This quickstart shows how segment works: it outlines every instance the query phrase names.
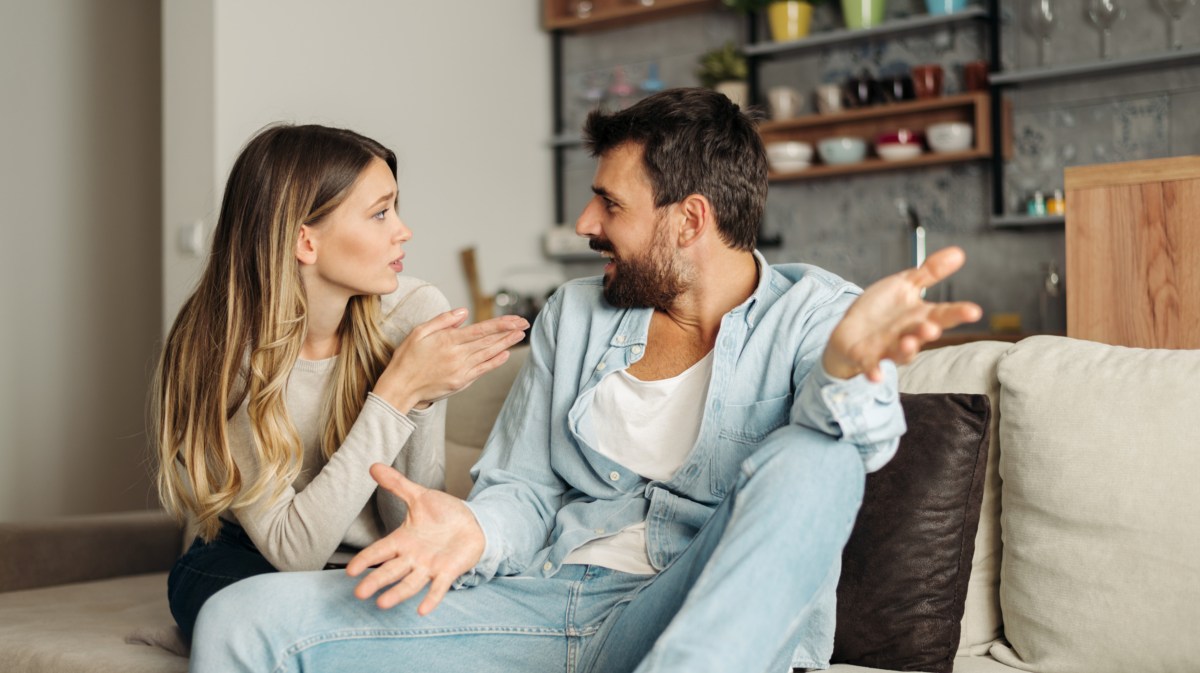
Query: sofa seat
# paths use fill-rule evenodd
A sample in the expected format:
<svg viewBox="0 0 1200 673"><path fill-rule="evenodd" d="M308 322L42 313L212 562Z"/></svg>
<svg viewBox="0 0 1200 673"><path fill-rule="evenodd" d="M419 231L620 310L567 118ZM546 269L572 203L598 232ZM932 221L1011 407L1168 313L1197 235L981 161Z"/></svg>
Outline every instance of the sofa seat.
<svg viewBox="0 0 1200 673"><path fill-rule="evenodd" d="M0 670L14 673L187 673L188 660L160 647L128 643L126 639L134 633L161 634L165 625L174 625L166 601L166 573L154 573L4 593L0 596Z"/></svg>

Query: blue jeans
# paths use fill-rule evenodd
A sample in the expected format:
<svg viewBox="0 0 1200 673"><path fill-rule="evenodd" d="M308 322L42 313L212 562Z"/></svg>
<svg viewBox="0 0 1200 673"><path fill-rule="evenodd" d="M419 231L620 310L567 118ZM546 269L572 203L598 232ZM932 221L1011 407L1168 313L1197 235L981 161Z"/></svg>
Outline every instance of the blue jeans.
<svg viewBox="0 0 1200 673"><path fill-rule="evenodd" d="M829 651L791 657L802 637L812 638L814 615L837 582L842 548L849 536L862 496L864 468L856 446L805 430L802 442L766 447L743 462L737 486L675 563L655 576L630 575L595 566L566 565L552 578L522 576L498 577L480 586L450 592L430 616L416 615L419 596L387 612L352 596L355 580L338 571L268 575L240 582L212 598L201 613L192 652L191 670L197 673L243 671L460 671L508 673L517 670L609 673L662 671L780 673L791 665L822 666L832 649L832 630L820 634Z"/></svg>
<svg viewBox="0 0 1200 673"><path fill-rule="evenodd" d="M252 576L276 572L275 568L264 558L241 527L226 520L213 541L206 543L197 538L185 554L176 561L168 577L168 601L172 614L186 639L191 639L198 614L205 602L219 591L236 582Z"/></svg>

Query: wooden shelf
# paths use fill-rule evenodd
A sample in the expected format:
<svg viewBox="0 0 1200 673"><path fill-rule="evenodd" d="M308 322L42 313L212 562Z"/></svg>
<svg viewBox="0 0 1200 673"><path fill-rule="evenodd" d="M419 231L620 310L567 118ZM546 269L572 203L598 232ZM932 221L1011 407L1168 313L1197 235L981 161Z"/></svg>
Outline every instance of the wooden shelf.
<svg viewBox="0 0 1200 673"><path fill-rule="evenodd" d="M986 92L973 93L876 106L827 115L812 115L795 119L761 124L759 131L765 144L792 140L808 142L816 149L819 141L828 137L851 136L863 138L870 147L878 134L903 128L922 132L931 124L942 122L964 122L972 125L974 132L974 145L965 151L942 153L927 152L913 159L888 161L870 156L861 163L830 165L816 163L804 170L785 173L770 173L769 178L776 181L800 180L946 164L987 158L991 156L990 95Z"/></svg>
<svg viewBox="0 0 1200 673"><path fill-rule="evenodd" d="M653 4L644 7L638 0L591 0L593 8L589 16L584 18L570 12L571 0L543 0L543 28L551 31L558 30L571 33L622 27L717 7L719 3L715 0L654 0Z"/></svg>
<svg viewBox="0 0 1200 673"><path fill-rule="evenodd" d="M747 56L768 57L787 55L833 46L858 43L869 40L890 38L895 35L926 30L931 30L974 20L981 20L989 18L987 10L981 7L968 7L961 11L945 15L930 15L924 14L886 22L878 26L858 30L843 29L814 33L797 40L782 42L763 42L746 45L744 52Z"/></svg>
<svg viewBox="0 0 1200 673"><path fill-rule="evenodd" d="M1066 217L1062 215L1046 215L1042 216L1032 215L994 215L989 222L993 228L1010 228L1014 229L1031 228L1062 228Z"/></svg>

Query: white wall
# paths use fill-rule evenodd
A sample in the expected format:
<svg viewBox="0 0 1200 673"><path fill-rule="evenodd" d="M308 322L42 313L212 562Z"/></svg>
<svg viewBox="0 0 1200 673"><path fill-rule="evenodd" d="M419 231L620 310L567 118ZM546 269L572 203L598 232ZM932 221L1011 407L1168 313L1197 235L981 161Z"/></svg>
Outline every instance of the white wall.
<svg viewBox="0 0 1200 673"><path fill-rule="evenodd" d="M0 255L0 520L140 508L151 502L143 408L160 332L160 22L158 0L43 0L20 2L0 1Z"/></svg>
<svg viewBox="0 0 1200 673"><path fill-rule="evenodd" d="M177 228L200 218L212 227L226 174L242 145L260 128L273 121L312 122L348 127L378 140L399 154L400 214L416 235L406 248L405 273L437 283L455 305L468 305L468 295L457 252L462 246L477 245L485 290L493 291L513 269L543 266L538 235L552 224L552 164L546 141L551 133L550 39L539 28L539 0L492 2L419 2L412 0L355 0L333 3L322 0L215 0L211 3L164 3L165 87L164 318L171 321L199 274L204 260L178 252Z"/></svg>

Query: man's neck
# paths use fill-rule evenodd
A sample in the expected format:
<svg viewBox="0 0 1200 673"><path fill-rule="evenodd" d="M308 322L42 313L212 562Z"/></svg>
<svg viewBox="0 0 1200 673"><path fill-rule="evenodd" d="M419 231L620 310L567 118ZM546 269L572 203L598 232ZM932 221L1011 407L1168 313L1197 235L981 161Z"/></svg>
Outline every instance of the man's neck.
<svg viewBox="0 0 1200 673"><path fill-rule="evenodd" d="M723 317L750 297L757 287L760 273L756 257L751 253L730 251L728 255L718 255L708 265L697 265L693 283L667 310L656 310L652 316L644 357L630 366L630 374L642 380L661 380L681 373L705 356L715 345Z"/></svg>

